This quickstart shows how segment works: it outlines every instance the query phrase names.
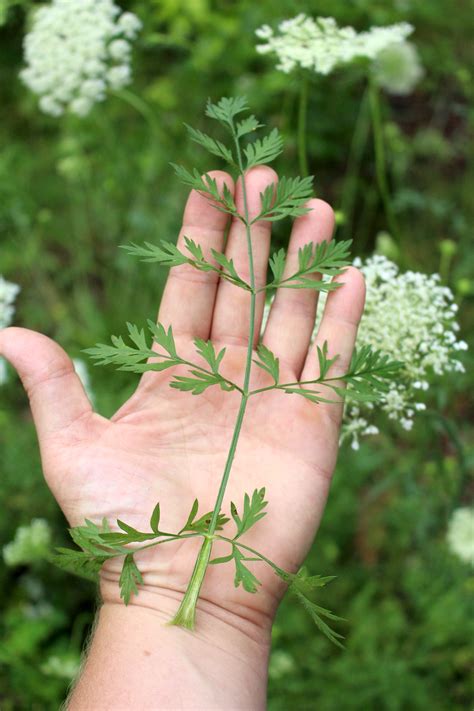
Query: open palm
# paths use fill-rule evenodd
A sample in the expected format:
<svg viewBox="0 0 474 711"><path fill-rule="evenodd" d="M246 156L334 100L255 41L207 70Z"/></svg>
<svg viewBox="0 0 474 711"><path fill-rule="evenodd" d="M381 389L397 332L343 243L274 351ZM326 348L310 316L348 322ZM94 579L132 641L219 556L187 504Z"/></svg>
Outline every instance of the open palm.
<svg viewBox="0 0 474 711"><path fill-rule="evenodd" d="M157 501L161 502L161 528L173 532L181 528L196 497L202 514L213 509L240 403L240 394L213 387L196 397L168 387L173 371L146 372L134 394L109 421L94 413L67 354L50 339L25 329L10 328L0 332L0 351L17 369L28 392L39 437L45 478L71 525L79 525L86 519L119 518L142 530L149 530L149 517ZM269 513L244 540L286 569L297 570L311 544L324 507L337 452L341 405L315 405L300 397L273 390L250 398L223 507L227 514L231 500L239 505L245 493L266 486ZM160 323L172 324L179 355L196 362L193 338L211 339L218 348L227 347L221 370L227 379L242 384L249 330L249 294L209 273L199 272L187 265L171 269L159 312ZM310 345L316 310L316 291L281 289L275 298L262 340L280 359L281 380L286 383L318 377L315 347ZM349 269L341 278L345 286L329 295L317 341L330 343L330 353L341 355L332 372L344 371L351 356L364 299L363 279L355 269ZM201 244L207 256L214 247L233 259L238 273L245 279L249 271L243 225L234 222L224 245L226 217L193 191L186 206L180 240L186 235ZM254 573L265 584L257 596L233 587L231 565L210 567L202 591L202 598L242 616L272 616L281 592L281 584L271 571L254 562ZM165 544L141 553L138 562L147 587L160 589L179 599L187 584L200 542L194 540ZM313 199L309 213L295 221L290 242L287 269L296 263L298 248L307 243L330 239L333 227L332 211L326 203ZM257 223L252 230L257 285L264 285L270 246L270 223ZM261 191L277 177L269 168L255 168L245 176L251 214L257 214ZM103 575L110 582L118 580L120 561L110 561ZM253 373L252 387L270 385L271 381L262 371ZM262 294L258 304L256 335L260 332L264 303ZM217 172L211 175L232 187L230 176ZM238 207L243 198L239 183L234 191ZM213 552L225 554L225 544L218 543Z"/></svg>

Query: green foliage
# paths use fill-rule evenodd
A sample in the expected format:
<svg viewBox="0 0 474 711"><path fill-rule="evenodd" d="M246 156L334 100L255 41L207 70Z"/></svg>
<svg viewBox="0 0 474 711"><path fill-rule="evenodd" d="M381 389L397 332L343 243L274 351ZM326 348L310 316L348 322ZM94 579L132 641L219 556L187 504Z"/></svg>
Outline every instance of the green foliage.
<svg viewBox="0 0 474 711"><path fill-rule="evenodd" d="M280 250L273 255L269 262L274 278L266 287L273 288L281 287L297 289L306 288L322 291L330 291L338 288L342 284L308 278L310 275L321 274L327 276L334 276L342 274L345 267L349 265L351 240L339 242L328 242L324 241L318 244L308 243L298 250L298 270L286 278L283 278L285 263L285 250Z"/></svg>
<svg viewBox="0 0 474 711"><path fill-rule="evenodd" d="M221 98L217 104L213 104L209 99L206 109L206 115L209 117L214 119L232 131L234 127L234 119L238 114L248 110L247 101L245 97L239 97Z"/></svg>
<svg viewBox="0 0 474 711"><path fill-rule="evenodd" d="M279 360L267 347L260 343L257 348L257 358L252 361L260 368L269 373L274 380L276 386L279 380Z"/></svg>
<svg viewBox="0 0 474 711"><path fill-rule="evenodd" d="M143 583L143 578L135 562L133 554L127 554L125 557L121 575L119 580L120 594L126 604L128 604L132 595L138 593L138 585Z"/></svg>
<svg viewBox="0 0 474 711"><path fill-rule="evenodd" d="M201 516L200 518L196 519L199 507L199 503L197 499L195 499L186 523L180 531L180 534L187 531L193 531L199 533L207 533L211 520L213 511L211 511ZM216 530L221 530L230 519L223 514L219 513L216 526Z"/></svg>
<svg viewBox="0 0 474 711"><path fill-rule="evenodd" d="M262 220L273 222L278 221L287 217L299 217L308 213L311 209L303 206L312 197L313 193L312 189L313 181L313 176L302 178L298 177L294 178L287 178L283 176L279 180L277 184L269 184L261 195L261 211L254 221L255 222Z"/></svg>
<svg viewBox="0 0 474 711"><path fill-rule="evenodd" d="M338 359L338 354L332 358L328 358L328 344L326 340L321 347L317 346L317 351L319 367L319 380L325 380L331 367Z"/></svg>
<svg viewBox="0 0 474 711"><path fill-rule="evenodd" d="M244 148L243 152L246 158L246 170L262 164L268 164L277 158L283 152L283 140L276 127L266 136L262 139L258 139L254 142L249 144Z"/></svg>
<svg viewBox="0 0 474 711"><path fill-rule="evenodd" d="M235 565L235 572L234 583L235 587L239 587L240 584L248 593L256 593L259 585L261 584L254 574L244 565L244 561L252 560L254 559L245 557L243 553L238 548L234 546L233 551L233 558Z"/></svg>
<svg viewBox="0 0 474 711"><path fill-rule="evenodd" d="M220 141L216 140L199 130L193 128L185 123L189 135L192 140L200 145L210 153L222 159L231 165L235 165L234 159L231 151Z"/></svg>
<svg viewBox="0 0 474 711"><path fill-rule="evenodd" d="M141 261L158 263L166 267L178 266L184 264L189 264L200 271L217 273L219 277L248 290L250 286L240 278L236 271L233 260L228 258L217 250L211 249L211 253L218 266L206 260L202 248L191 239L185 236L184 240L186 248L192 257L185 256L173 243L162 241L159 246L147 242L142 246L134 244L122 247L128 254L139 257Z"/></svg>
<svg viewBox="0 0 474 711"><path fill-rule="evenodd" d="M219 367L226 351L225 347L216 354L215 348L211 341L205 341L201 339L196 339L194 342L198 353L208 364L214 374L218 375Z"/></svg>
<svg viewBox="0 0 474 711"><path fill-rule="evenodd" d="M207 174L201 175L196 168L189 172L185 167L171 163L176 175L181 182L188 187L197 191L212 202L216 209L238 218L238 212L232 194L225 183L221 194L219 190L216 179Z"/></svg>
<svg viewBox="0 0 474 711"><path fill-rule="evenodd" d="M254 491L251 498L245 493L244 500L243 511L242 516L239 516L236 505L231 502L231 514L237 528L237 533L233 540L235 540L249 530L256 523L267 514L263 510L268 503L265 499L265 487Z"/></svg>
<svg viewBox="0 0 474 711"><path fill-rule="evenodd" d="M186 376L174 374L169 386L198 396L216 384L226 391L239 389L243 403L263 390L278 388L288 393L296 393L315 403L332 401L298 383L279 384L279 359L261 343L254 359L252 340L249 336L243 388L225 379L219 371L226 349L216 350L211 341L194 340L197 354L211 367L209 371L179 356L171 329L148 320L148 327L158 351L148 346L144 330L128 323L128 335L134 347L126 345L121 337L112 336L112 346L100 344L86 352L100 364L114 364L121 369L139 373L152 370L162 371L174 366L189 366ZM117 519L120 532L112 532L105 520L100 528L88 520L85 525L71 529L70 533L81 552L64 551L60 564L81 573L98 570L108 557L125 556L120 581L121 596L127 605L143 581L133 554L125 547L129 544L146 543L146 547L192 535L203 535L209 542L220 537L216 534L229 520L220 510L233 461L229 453L214 509L197 519L198 501L194 502L185 525L177 534L163 534L158 529L160 507L155 507L150 524L153 533L144 533ZM290 586L322 632L337 644L341 635L331 630L323 618L340 619L310 600L305 591L311 584L311 578L302 585L298 576L290 576L263 555L236 541L266 515L265 488L244 495L243 510L240 515L235 504L231 502L231 515L238 531L232 540L221 536L233 547L230 555L212 560L213 565L233 560L235 565L234 585L254 594L260 582L244 563L262 560L272 567ZM284 286L292 288L313 288L316 282L328 290L330 285L308 278L317 272L329 276L339 275L348 263L350 241L338 243L307 244L298 251L298 271L288 278L283 279L283 257L280 251L272 260L271 266L275 279L267 286ZM243 98L223 98L216 104L208 103L206 113L228 128L235 143L236 161L240 178L244 177L243 154L247 168L273 160L282 151L282 140L277 130L241 149L239 134L255 129L255 119L236 128L234 118L248 108ZM351 385L353 399L374 400L387 389L384 378L394 377L399 365L365 347L353 357L350 370L338 378ZM307 209L302 207L311 190L312 178L283 179L276 185L271 185L261 195L262 209L258 219L275 220L304 214ZM131 255L172 267L187 263L200 269L207 264L201 246L186 238L185 245L192 258L187 257L175 246L164 241L157 248L147 242L143 248L133 244L126 249ZM202 577L193 576L174 620L189 629L193 629L196 600L210 556L202 547L195 568ZM215 178L175 166L176 173L184 182L210 197L220 209L227 210L233 199L225 185L221 197ZM248 215L246 186L242 183L244 214L231 213L244 223L246 230L252 298L250 303L252 323L255 316L255 299L256 293L251 241L252 223ZM313 382L325 385L343 398L345 392L327 376L337 357L328 358L328 347L326 343L318 351L320 378ZM224 144L188 126L192 140L231 163L235 161ZM250 286L241 283L232 261L223 254L212 250L213 257L222 270L218 274L231 279L236 286L246 289ZM253 363L270 375L274 382L273 386L254 391L247 389ZM230 453L237 443L243 419L237 417ZM192 597L194 608L188 608L186 602L188 594Z"/></svg>
<svg viewBox="0 0 474 711"><path fill-rule="evenodd" d="M22 64L23 9L39 4L25 0L4 0L0 7L3 26L0 47L3 68L1 133L4 147L0 161L0 259L3 276L23 285L15 323L47 333L73 354L121 328L123 321L153 311L164 281L160 274L114 255L117 243L149 241L178 233L184 192L167 190L169 161L184 153L182 161L194 166L203 158L199 145L183 146L182 124L198 114L205 95L245 90L257 114L283 131L288 149L278 162L278 172L292 176L295 166L294 110L299 84L255 55L251 32L262 23L295 15L294 1L244 0L224 8L214 3L134 0L126 5L144 20L144 38L136 53L134 89L148 100L158 123L164 127L158 151L152 152L148 129L139 115L116 100L102 103L90 120L57 122L41 116L17 78ZM357 455L343 447L326 514L308 562L312 568L338 572L338 584L318 590L318 603L343 611L348 620L344 653L316 634L293 595L284 600L274 631L269 693L269 711L315 708L331 711L343 705L345 711L462 711L472 705L472 581L469 569L446 552L444 538L448 514L469 495L473 435L468 394L472 391L472 347L466 374L433 385L430 407L443 415L429 414L403 439L388 423L379 423L383 434L362 445ZM441 269L443 279L463 301L462 330L473 332L472 172L466 157L472 114L472 81L469 75L472 9L468 3L437 2L385 3L374 0L335 0L330 9L340 24L361 28L406 20L416 26L415 40L425 65L426 79L414 96L382 102L389 174L400 231L395 257L402 267L432 272L440 269L440 239L447 234L457 245L457 255ZM72 679L46 671L46 660L79 653L88 633L96 592L86 581L72 581L55 568L13 570L0 565L0 695L3 711L32 708L59 709ZM359 113L363 85L354 75L338 82L330 78L311 83L308 149L310 168L317 174L317 195L332 202L339 213L338 238L355 237L356 255L369 255L386 225L374 178L374 161L363 110ZM16 527L34 516L46 516L61 541L64 521L42 479L34 429L27 415L26 400L13 381L0 391L0 496L3 506L0 534L2 544L13 539ZM92 379L100 413L111 415L130 394L132 385L126 375L95 368ZM261 127L249 117L235 124L252 133ZM285 245L285 235L277 224L273 239L277 251ZM304 11L327 15L327 4L316 2ZM144 172L152 164L157 179L147 183ZM358 172L343 177L355 155ZM351 149L356 121L359 143Z"/></svg>

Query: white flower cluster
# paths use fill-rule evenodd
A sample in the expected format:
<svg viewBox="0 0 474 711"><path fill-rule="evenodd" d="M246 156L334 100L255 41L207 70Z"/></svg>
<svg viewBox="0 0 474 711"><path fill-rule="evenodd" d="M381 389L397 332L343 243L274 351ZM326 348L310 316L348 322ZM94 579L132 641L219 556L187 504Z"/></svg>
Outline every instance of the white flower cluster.
<svg viewBox="0 0 474 711"><path fill-rule="evenodd" d="M311 18L304 14L300 14L294 18L281 22L278 27L278 34L267 24L257 30L256 34L264 43L257 45L257 51L262 54L276 54L278 60L277 69L289 73L297 67L311 70L319 74L327 75L340 65L347 64L357 59L373 60L389 46L403 42L413 31L413 27L407 23L400 23L385 27L374 27L365 32L357 33L355 29L349 26L340 28L332 17Z"/></svg>
<svg viewBox="0 0 474 711"><path fill-rule="evenodd" d="M474 566L474 508L470 507L463 507L454 511L450 520L446 540L451 551L461 560Z"/></svg>
<svg viewBox="0 0 474 711"><path fill-rule="evenodd" d="M449 372L463 372L464 368L457 356L458 351L467 350L467 344L456 337L459 327L455 319L457 308L450 289L440 284L440 277L436 274L431 275L410 271L400 273L398 266L382 255L375 255L363 262L357 258L353 264L362 270L366 283L366 306L359 328L357 346L369 345L388 355L393 360L403 361L404 366L396 380L391 381L390 388L377 405L390 419L395 420L406 430L411 430L416 412L425 409L425 404L419 401L420 393L429 389L431 375L439 376ZM351 438L353 447L357 450L360 435L377 433L377 427L372 423L375 406L369 403L346 407L343 437Z"/></svg>
<svg viewBox="0 0 474 711"><path fill-rule="evenodd" d="M464 372L464 368L457 356L458 352L467 350L467 343L456 338L459 327L455 319L457 308L450 289L440 284L440 278L437 274L429 275L411 271L400 273L397 265L381 255L375 255L362 262L357 258L353 263L363 272L366 283L366 307L358 330L357 347L369 345L387 355L393 360L405 362L396 380L390 382L390 388L376 404L370 403L350 404L345 409L342 430L342 439L350 440L353 448L358 449L360 436L377 434L379 430L373 420L381 410L391 420L397 421L405 430L411 430L416 412L424 410L426 406L420 399L420 394L428 389L433 375L440 376L449 372ZM320 306L313 336L317 333L327 294L323 291L320 295ZM270 303L265 306L263 329L268 318Z"/></svg>
<svg viewBox="0 0 474 711"><path fill-rule="evenodd" d="M424 71L422 66L415 46L409 42L401 42L392 44L381 51L375 59L372 68L372 73L377 84L388 93L398 95L407 95L411 93L424 74Z"/></svg>
<svg viewBox="0 0 474 711"><path fill-rule="evenodd" d="M20 290L19 286L13 283L6 281L0 274L0 329L4 328L10 325L14 314L14 302ZM5 362L0 356L0 385L6 381L6 371Z"/></svg>
<svg viewBox="0 0 474 711"><path fill-rule="evenodd" d="M48 523L45 519L37 518L31 520L30 524L21 526L16 530L14 539L3 547L3 557L6 564L12 567L38 561L44 559L48 554L51 541L51 530Z"/></svg>
<svg viewBox="0 0 474 711"><path fill-rule="evenodd" d="M14 302L21 288L16 284L6 281L0 274L0 328L5 328L10 324L14 314Z"/></svg>
<svg viewBox="0 0 474 711"><path fill-rule="evenodd" d="M31 29L24 39L25 60L27 65L20 75L25 84L40 97L39 105L42 111L53 116L58 116L68 111L81 116L87 115L95 103L104 100L108 89L117 90L131 82L131 44L141 27L141 21L131 12L122 12L113 0L53 0L50 4L39 8L34 15Z"/></svg>

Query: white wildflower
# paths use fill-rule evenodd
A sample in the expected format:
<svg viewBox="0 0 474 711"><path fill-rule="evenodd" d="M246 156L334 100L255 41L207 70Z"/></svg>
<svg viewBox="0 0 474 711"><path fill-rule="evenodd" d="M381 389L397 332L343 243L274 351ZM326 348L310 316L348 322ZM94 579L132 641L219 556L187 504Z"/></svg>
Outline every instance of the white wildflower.
<svg viewBox="0 0 474 711"><path fill-rule="evenodd" d="M0 274L0 329L4 328L10 325L14 314L14 302L21 288L16 284L6 281ZM7 375L6 366L4 359L0 357L0 385L6 382Z"/></svg>
<svg viewBox="0 0 474 711"><path fill-rule="evenodd" d="M357 347L368 345L389 356L391 360L402 361L404 365L396 379L390 382L388 390L376 404L366 403L348 404L344 414L342 437L351 441L353 448L359 448L359 437L378 433L374 420L381 411L389 419L395 421L407 432L412 429L416 413L426 409L425 403L419 401L421 394L427 391L433 378L451 372L464 372L464 366L458 358L459 351L466 348L465 342L457 340L458 325L455 320L453 297L451 290L441 284L439 274L429 275L411 271L400 273L397 265L381 255L375 255L363 262L358 258L353 263L363 272L366 283L366 304L358 332ZM324 292L320 296L320 307L314 335L315 337L326 297ZM264 322L266 322L270 306L266 306Z"/></svg>
<svg viewBox="0 0 474 711"><path fill-rule="evenodd" d="M94 404L94 394L91 385L90 378L86 363L81 359L77 358L73 358L73 363L76 373L81 381L85 391L91 403Z"/></svg>
<svg viewBox="0 0 474 711"><path fill-rule="evenodd" d="M454 511L449 523L446 540L451 551L459 558L465 562L474 566L474 507L463 507Z"/></svg>
<svg viewBox="0 0 474 711"><path fill-rule="evenodd" d="M257 51L262 54L275 54L278 60L277 69L288 73L299 67L324 75L331 73L335 68L358 59L374 60L384 49L394 44L403 42L413 31L413 27L407 23L400 23L385 27L373 27L368 32L357 33L353 27L339 27L334 19L330 17L311 18L302 13L294 18L279 23L277 34L270 26L265 25L258 29L256 35L265 42L257 45Z"/></svg>
<svg viewBox="0 0 474 711"><path fill-rule="evenodd" d="M24 49L26 66L19 75L31 91L40 97L39 104L42 111L56 117L67 111L82 116L90 112L94 104L104 100L108 89L120 89L131 81L131 69L130 65L131 45L141 27L141 22L134 14L127 12L120 14L120 9L113 0L83 0L79 3L68 0L54 0L49 4L40 8L34 13L32 26L24 41Z"/></svg>
<svg viewBox="0 0 474 711"><path fill-rule="evenodd" d="M128 84L131 78L131 68L127 65L123 64L111 68L107 73L107 80L109 84L112 89L119 89Z"/></svg>
<svg viewBox="0 0 474 711"><path fill-rule="evenodd" d="M35 562L44 559L48 554L51 541L51 530L48 523L45 519L37 518L31 521L29 525L22 525L16 530L14 539L3 547L3 556L5 564L12 567Z"/></svg>
<svg viewBox="0 0 474 711"><path fill-rule="evenodd" d="M463 372L463 364L457 359L458 343L456 335L459 325L454 321L453 296L449 288L441 285L438 274L428 275L411 271L400 273L397 265L381 255L375 255L363 262L357 258L354 263L364 274L367 292L365 310L360 324L357 342L358 346L368 345L380 350L394 360L402 361L404 366L396 380L391 383L388 391L377 405L390 419L396 421L407 431L412 430L415 414L426 407L419 399L421 393L427 391L433 375L440 376L449 372ZM361 436L367 433L367 424L375 414L375 409L359 403L357 407L348 406L345 413L344 432L353 437L356 428ZM365 424L356 427L362 416Z"/></svg>
<svg viewBox="0 0 474 711"><path fill-rule="evenodd" d="M14 302L21 288L16 284L6 281L0 274L0 328L5 328L11 323L14 313Z"/></svg>
<svg viewBox="0 0 474 711"><path fill-rule="evenodd" d="M375 81L378 85L390 94L399 95L406 95L412 92L424 73L416 48L412 43L406 42L400 42L389 45L378 53L373 64L372 71Z"/></svg>

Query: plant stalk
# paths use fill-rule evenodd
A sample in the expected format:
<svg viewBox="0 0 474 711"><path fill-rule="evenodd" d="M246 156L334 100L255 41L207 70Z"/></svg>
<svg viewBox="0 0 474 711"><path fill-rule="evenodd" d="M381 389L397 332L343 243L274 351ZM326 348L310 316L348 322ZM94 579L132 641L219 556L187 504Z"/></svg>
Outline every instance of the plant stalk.
<svg viewBox="0 0 474 711"><path fill-rule="evenodd" d="M123 88L114 92L116 96L137 111L146 122L150 131L150 150L151 158L145 172L145 178L146 182L150 182L154 179L157 169L157 159L160 141L163 137L161 128L152 109L145 101L130 90Z"/></svg>
<svg viewBox="0 0 474 711"><path fill-rule="evenodd" d="M387 178L387 170L380 102L380 96L379 89L371 78L369 81L369 101L373 133L377 183L384 208L388 227L392 237L399 243L399 231L397 221L393 209Z"/></svg>
<svg viewBox="0 0 474 711"><path fill-rule="evenodd" d="M218 519L233 463L245 413L249 396L249 389L252 361L255 324L256 289L251 234L251 225L249 217L248 199L244 176L244 170L240 145L234 127L231 128L235 144L243 195L244 211L251 291L250 296L250 313L249 336L241 401L237 416L224 470L208 531L197 558L191 578L182 601L176 614L170 623L193 630L195 623L196 606L209 562Z"/></svg>
<svg viewBox="0 0 474 711"><path fill-rule="evenodd" d="M344 216L344 228L345 236L353 232L353 224L354 206L356 201L358 180L360 173L360 166L367 142L370 128L370 121L368 113L368 90L366 89L362 97L354 130L351 142L346 172L342 188L341 205L341 210Z"/></svg>
<svg viewBox="0 0 474 711"><path fill-rule="evenodd" d="M307 144L306 140L307 128L308 96L308 79L305 74L302 78L300 88L298 114L297 139L299 166L299 170L302 177L307 177L309 173L307 153Z"/></svg>

